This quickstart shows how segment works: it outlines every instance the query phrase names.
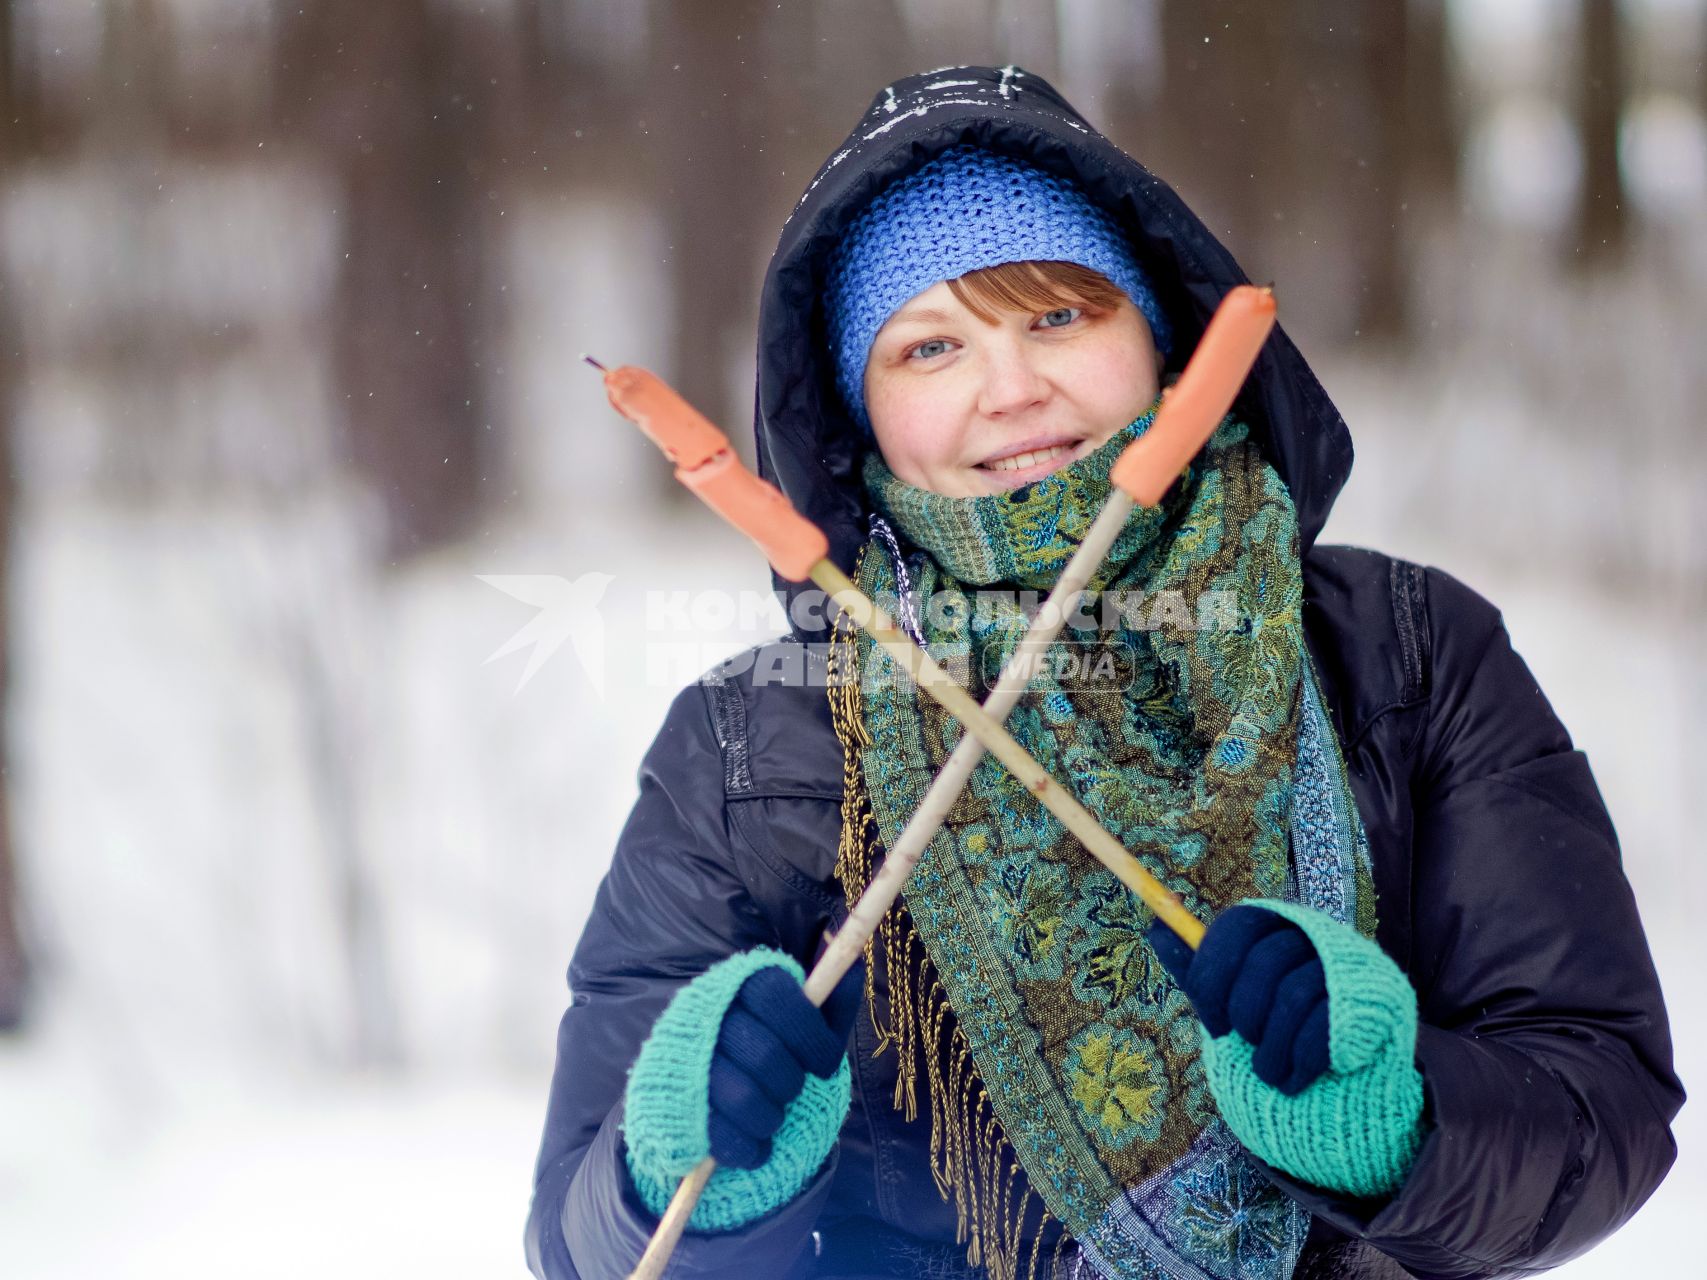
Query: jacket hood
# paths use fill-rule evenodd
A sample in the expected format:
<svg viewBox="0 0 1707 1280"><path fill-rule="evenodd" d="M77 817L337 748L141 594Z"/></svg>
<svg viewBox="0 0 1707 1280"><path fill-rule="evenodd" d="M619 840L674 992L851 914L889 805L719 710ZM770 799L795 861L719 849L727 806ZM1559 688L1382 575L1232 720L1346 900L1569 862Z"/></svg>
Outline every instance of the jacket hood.
<svg viewBox="0 0 1707 1280"><path fill-rule="evenodd" d="M848 139L821 166L785 224L767 272L760 302L755 419L758 469L829 536L831 559L847 572L866 539L869 505L860 480L859 460L868 445L836 395L823 300L828 255L851 221L879 191L949 147L968 142L1013 155L1076 182L1121 222L1175 330L1170 368L1183 367L1222 297L1248 279L1228 252L1171 188L1088 124L1047 81L1017 67L961 66L907 76L880 90ZM1311 548L1350 469L1354 454L1346 425L1296 347L1277 325L1234 406L1286 484L1297 508L1301 556ZM809 585L773 579L787 601ZM796 620L794 633L804 640L823 637Z"/></svg>

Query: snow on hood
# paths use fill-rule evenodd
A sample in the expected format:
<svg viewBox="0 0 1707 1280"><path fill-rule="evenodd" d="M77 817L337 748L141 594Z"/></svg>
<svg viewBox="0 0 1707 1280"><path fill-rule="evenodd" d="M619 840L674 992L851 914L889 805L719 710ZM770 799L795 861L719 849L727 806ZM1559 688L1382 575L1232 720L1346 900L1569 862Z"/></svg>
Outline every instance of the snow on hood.
<svg viewBox="0 0 1707 1280"><path fill-rule="evenodd" d="M1226 249L1168 186L1089 125L1046 81L1017 67L956 66L899 79L879 92L852 133L821 166L784 226L763 285L759 319L755 429L759 470L829 535L832 559L847 572L866 537L868 504L858 477L863 438L836 396L821 301L826 258L848 224L880 190L949 147L968 141L1010 154L1076 181L1123 225L1175 329L1172 367L1183 365L1223 296L1248 280ZM1312 546L1352 465L1353 449L1344 421L1290 339L1277 327L1234 406L1289 488L1298 511L1301 553ZM778 589L790 596L801 587L777 580ZM796 626L801 639L819 638ZM1276 290L1283 315L1285 290Z"/></svg>

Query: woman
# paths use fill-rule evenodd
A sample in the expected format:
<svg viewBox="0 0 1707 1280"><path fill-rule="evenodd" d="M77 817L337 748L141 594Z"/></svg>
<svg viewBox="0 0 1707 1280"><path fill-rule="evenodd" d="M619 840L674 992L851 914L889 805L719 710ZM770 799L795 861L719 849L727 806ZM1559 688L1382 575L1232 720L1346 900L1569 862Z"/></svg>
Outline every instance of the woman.
<svg viewBox="0 0 1707 1280"><path fill-rule="evenodd" d="M1008 722L1018 737L1212 927L1195 957L1171 939L994 762L983 761L872 948L820 1013L799 995L799 977L901 828L959 731L851 631L825 623L799 584L784 584L795 633L681 693L642 768L641 791L575 958L526 1244L535 1275L605 1280L633 1266L680 1171L709 1151L721 1162L671 1274L705 1276L1491 1275L1547 1268L1590 1246L1634 1212L1671 1165L1670 1118L1681 1103L1657 981L1593 776L1514 651L1494 607L1444 572L1314 540L1352 461L1347 430L1295 348L1277 331L1227 420L1157 510L1136 512L1092 584L1098 615L1075 619L1062 645L1109 661L1040 675ZM1108 465L1152 420L1159 386L1185 363L1216 304L1244 276L1173 192L1088 127L1047 84L1018 70L970 67L897 81L820 171L785 228L763 291L757 433L761 470L831 537L832 557L983 691L1024 624L1024 592L1046 591L1107 493Z"/></svg>

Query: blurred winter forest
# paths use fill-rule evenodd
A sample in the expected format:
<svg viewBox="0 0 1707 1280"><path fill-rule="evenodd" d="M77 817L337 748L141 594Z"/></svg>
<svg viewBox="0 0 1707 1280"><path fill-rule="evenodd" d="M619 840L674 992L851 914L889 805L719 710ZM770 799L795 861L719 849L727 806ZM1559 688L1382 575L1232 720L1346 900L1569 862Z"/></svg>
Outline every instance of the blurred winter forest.
<svg viewBox="0 0 1707 1280"><path fill-rule="evenodd" d="M753 336L762 269L798 193L886 80L950 63L1015 63L1048 79L1127 150L1175 185L1280 300L1281 316L1349 420L1360 459L1325 535L1440 565L1491 597L1602 782L1666 985L1686 1084L1707 1081L1702 824L1707 544L1707 0L818 0L0 0L0 539L4 740L0 791L0 1272L12 1277L515 1276L568 959L634 791L634 769L675 687L765 630L751 619L693 614L695 648L664 670L613 638L646 625L659 594L766 588L760 557L677 491L664 464L611 412L579 353L652 366L744 441L752 418ZM1678 1274L1700 1263L1693 1213L1707 1198L1706 1126L1686 1108L1675 1176L1625 1232L1562 1275ZM498 575L550 575L585 585L613 637L603 658L567 647L542 664L504 646L538 611Z"/></svg>

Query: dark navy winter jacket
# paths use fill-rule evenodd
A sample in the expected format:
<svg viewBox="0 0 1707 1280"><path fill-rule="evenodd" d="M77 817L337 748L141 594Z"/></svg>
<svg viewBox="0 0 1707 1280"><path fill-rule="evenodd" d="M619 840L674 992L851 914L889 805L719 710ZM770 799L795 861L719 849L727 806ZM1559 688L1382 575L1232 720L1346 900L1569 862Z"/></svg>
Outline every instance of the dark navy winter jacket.
<svg viewBox="0 0 1707 1280"><path fill-rule="evenodd" d="M1590 771L1511 643L1496 608L1450 575L1361 549L1314 544L1353 458L1346 426L1296 349L1277 329L1236 406L1288 486L1298 511L1305 589L1304 624L1372 845L1382 947L1408 972L1421 1003L1418 1061L1425 1079L1429 1133L1409 1179L1388 1201L1356 1204L1271 1174L1316 1217L1299 1275L1472 1277L1540 1271L1582 1251L1626 1220L1654 1189L1675 1157L1668 1124L1682 1103L1660 991L1610 821ZM640 770L640 792L574 958L526 1238L529 1267L548 1280L621 1280L654 1228L627 1179L619 1129L625 1073L656 1016L680 986L729 953L767 943L811 963L826 928L846 912L833 872L843 765L822 685L820 631L811 622L679 694ZM845 146L823 167L785 228L761 297L757 428L760 469L825 530L844 570L866 535L856 435L834 400L818 306L824 251L872 192L957 141L978 140L1074 178L1123 220L1188 353L1222 295L1246 279L1225 250L1168 187L1088 126L1045 82L1014 69L962 68L902 80L878 96ZM853 1045L854 1102L835 1155L796 1201L732 1236L685 1236L669 1275L683 1279L981 1274L958 1270L954 1211L936 1192L928 1162L928 1118L908 1123L892 1108L894 1052L875 1058L864 1018Z"/></svg>

